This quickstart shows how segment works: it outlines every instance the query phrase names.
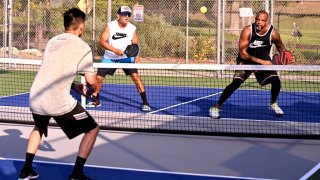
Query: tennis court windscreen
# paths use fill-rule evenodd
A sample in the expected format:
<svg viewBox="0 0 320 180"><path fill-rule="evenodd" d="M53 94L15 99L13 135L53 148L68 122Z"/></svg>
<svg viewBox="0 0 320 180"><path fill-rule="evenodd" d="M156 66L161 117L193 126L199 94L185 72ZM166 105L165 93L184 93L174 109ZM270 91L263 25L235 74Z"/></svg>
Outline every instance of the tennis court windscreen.
<svg viewBox="0 0 320 180"><path fill-rule="evenodd" d="M320 79L319 72L320 66L305 66L293 65L281 66L241 65L187 64L147 64L95 63L93 68L117 68L113 76L107 75L104 80L99 94L101 106L86 108L99 124L101 128L119 130L180 133L217 135L270 136L320 137ZM0 119L7 122L33 123L32 118L28 105L29 89L41 62L37 60L7 59L1 59L0 63L1 69L1 80ZM277 71L281 81L281 90L276 102L285 114L278 116L270 109L271 85L260 86L255 76L255 72L265 72L270 70ZM209 116L209 110L217 102L225 88L232 82L235 71L253 71L251 75L223 104L220 109L220 119L214 119ZM145 91L148 102L151 108L150 112L141 111L142 100L141 91ZM91 99L82 97L71 90L71 94L85 106ZM136 70L143 83L139 82L135 74L126 76L122 69ZM80 76L74 81L81 82Z"/></svg>

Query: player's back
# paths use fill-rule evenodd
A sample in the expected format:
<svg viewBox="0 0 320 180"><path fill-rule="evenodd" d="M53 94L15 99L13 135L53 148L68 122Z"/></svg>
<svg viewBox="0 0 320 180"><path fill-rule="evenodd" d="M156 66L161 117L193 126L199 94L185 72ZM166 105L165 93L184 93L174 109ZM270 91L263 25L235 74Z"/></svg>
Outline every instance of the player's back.
<svg viewBox="0 0 320 180"><path fill-rule="evenodd" d="M30 107L32 111L39 114L50 115L64 114L72 109L76 105L76 100L70 96L70 85L77 74L80 62L91 52L90 47L82 40L77 36L70 33L66 33L53 37L47 44L42 64L31 87L30 94Z"/></svg>

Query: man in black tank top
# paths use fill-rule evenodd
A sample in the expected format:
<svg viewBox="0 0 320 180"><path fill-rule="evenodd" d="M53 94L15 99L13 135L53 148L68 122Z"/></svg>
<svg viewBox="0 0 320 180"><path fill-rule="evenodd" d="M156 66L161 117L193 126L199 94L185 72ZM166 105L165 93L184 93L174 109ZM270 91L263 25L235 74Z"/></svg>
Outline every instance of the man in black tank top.
<svg viewBox="0 0 320 180"><path fill-rule="evenodd" d="M280 35L276 29L268 22L269 14L265 11L259 11L255 18L255 22L251 25L246 26L242 31L240 36L239 45L239 53L237 59L237 64L267 65L272 65L271 58L269 54L273 43L279 52L285 51L286 50L282 41ZM242 70L240 71L235 71L234 75L233 80L224 90L218 101L209 111L209 115L213 118L220 118L220 108L225 101L232 95L235 90L239 88L242 83L243 83L253 72L260 86L271 84L271 97L269 109L273 111L279 116L284 114L281 108L277 105L276 101L280 92L281 85L279 77L276 71L246 71Z"/></svg>

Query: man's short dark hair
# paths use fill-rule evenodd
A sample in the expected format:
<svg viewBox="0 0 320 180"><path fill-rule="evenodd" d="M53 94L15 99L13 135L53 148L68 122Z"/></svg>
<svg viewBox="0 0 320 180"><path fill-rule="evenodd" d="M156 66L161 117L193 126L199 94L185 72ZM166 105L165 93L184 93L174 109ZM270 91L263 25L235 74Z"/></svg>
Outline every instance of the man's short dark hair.
<svg viewBox="0 0 320 180"><path fill-rule="evenodd" d="M84 22L86 18L86 14L84 12L77 8L71 8L63 14L64 20L64 25L65 29L72 29L74 30L78 28L80 24Z"/></svg>
<svg viewBox="0 0 320 180"><path fill-rule="evenodd" d="M269 20L269 15L267 11L263 10L261 10L257 13L257 17L259 14L265 14L268 18Z"/></svg>

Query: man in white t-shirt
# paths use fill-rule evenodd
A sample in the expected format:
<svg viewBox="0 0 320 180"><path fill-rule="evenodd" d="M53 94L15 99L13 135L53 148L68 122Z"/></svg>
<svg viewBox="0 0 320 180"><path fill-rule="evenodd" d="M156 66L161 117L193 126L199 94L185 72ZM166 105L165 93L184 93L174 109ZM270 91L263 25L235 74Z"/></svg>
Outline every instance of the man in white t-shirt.
<svg viewBox="0 0 320 180"><path fill-rule="evenodd" d="M118 19L110 22L105 26L104 30L101 35L100 40L100 45L105 49L105 53L101 61L103 63L134 63L139 62L139 56L133 57L127 57L124 53L124 51L128 45L134 44L138 44L138 38L136 32L136 27L128 21L132 14L130 7L126 6L122 6L117 10L117 15ZM141 110L147 112L151 111L147 98L145 88L143 82L140 77L137 69L122 69L126 75L129 75L136 85L137 89L140 94L142 101ZM114 68L99 68L97 74L97 83L98 83L96 91L93 94L93 100L87 104L87 107L94 107L101 106L99 98L99 94L101 90L103 81L106 75L113 75L117 69Z"/></svg>
<svg viewBox="0 0 320 180"><path fill-rule="evenodd" d="M99 129L98 125L93 118L70 94L71 85L77 74L83 74L90 89L96 89L96 76L93 67L93 59L92 52L88 44L83 41L80 37L84 33L86 15L80 10L76 8L72 8L64 13L64 22L65 32L50 39L46 47L41 67L40 67L30 90L30 97L29 101L35 125L30 135L27 148L25 162L19 176L19 180L34 179L40 176L32 169L32 163L41 140L43 133L47 138L49 121L52 117L61 128L69 139L74 138L83 133L85 133L79 146L78 154L73 171L68 179L89 179L84 175L83 168L85 163L94 145Z"/></svg>

